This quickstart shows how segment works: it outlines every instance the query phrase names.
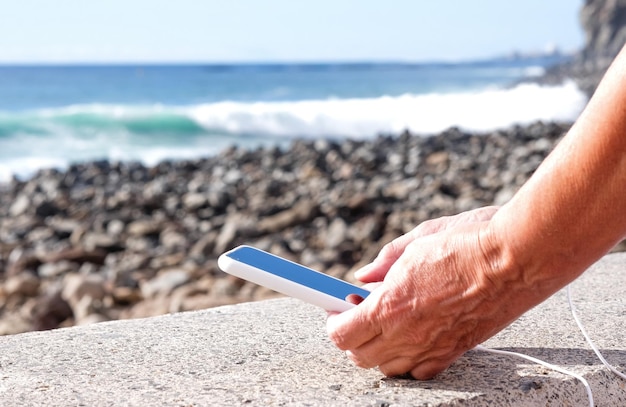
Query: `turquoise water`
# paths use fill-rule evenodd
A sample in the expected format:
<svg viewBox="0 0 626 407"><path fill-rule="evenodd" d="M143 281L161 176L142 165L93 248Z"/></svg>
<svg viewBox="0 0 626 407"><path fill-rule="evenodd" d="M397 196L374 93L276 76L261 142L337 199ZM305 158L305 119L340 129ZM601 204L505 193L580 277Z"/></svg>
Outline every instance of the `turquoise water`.
<svg viewBox="0 0 626 407"><path fill-rule="evenodd" d="M298 137L365 138L406 129L421 133L434 133L455 125L470 130L485 130L537 120L573 120L586 102L583 96L571 82L561 86L515 85L520 80L539 74L556 59L546 57L512 60L503 59L453 64L379 64L365 63L343 64L275 64L136 66L0 66L0 181L14 174L24 176L42 167L63 167L72 162L96 159L139 160L150 165L164 159L190 158L217 153L230 144L252 145L282 143Z"/></svg>

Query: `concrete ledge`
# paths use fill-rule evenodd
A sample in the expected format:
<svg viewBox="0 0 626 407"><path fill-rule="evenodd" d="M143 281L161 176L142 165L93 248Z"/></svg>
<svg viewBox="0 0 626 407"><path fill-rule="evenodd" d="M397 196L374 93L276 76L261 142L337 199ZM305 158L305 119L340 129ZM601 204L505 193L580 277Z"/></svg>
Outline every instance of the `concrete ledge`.
<svg viewBox="0 0 626 407"><path fill-rule="evenodd" d="M512 406L551 405L587 405L585 389L577 380L523 360L476 351L469 352L450 368L433 380L424 382L383 377L379 371L357 369L330 343L325 334L325 315L323 311L293 299L278 299L138 320L117 321L45 332L28 333L0 338L0 405L181 405L336 405L381 406L508 405ZM579 373L591 383L597 405L626 405L626 382L611 374L589 349L570 315L565 294L561 291L485 344L489 347L523 352ZM587 330L610 363L626 371L626 252L607 256L573 284L573 296Z"/></svg>

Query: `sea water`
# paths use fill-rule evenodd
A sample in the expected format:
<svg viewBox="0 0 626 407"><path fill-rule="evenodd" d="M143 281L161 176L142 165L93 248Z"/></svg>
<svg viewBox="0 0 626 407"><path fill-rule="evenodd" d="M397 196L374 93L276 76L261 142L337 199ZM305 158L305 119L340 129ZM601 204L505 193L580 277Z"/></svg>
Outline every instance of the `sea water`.
<svg viewBox="0 0 626 407"><path fill-rule="evenodd" d="M574 120L587 102L584 95L571 81L557 86L542 86L522 80L539 75L559 58L552 56L453 63L350 63L161 65L83 66L0 66L0 182L8 180L11 176L26 177L39 169L49 167L65 168L69 163L91 160L138 160L149 166L166 159L184 159L216 154L233 144L249 147L272 144L284 145L296 138L370 138L382 133L396 134L406 129L419 134L433 134L453 126L472 131L484 131L541 120Z"/></svg>

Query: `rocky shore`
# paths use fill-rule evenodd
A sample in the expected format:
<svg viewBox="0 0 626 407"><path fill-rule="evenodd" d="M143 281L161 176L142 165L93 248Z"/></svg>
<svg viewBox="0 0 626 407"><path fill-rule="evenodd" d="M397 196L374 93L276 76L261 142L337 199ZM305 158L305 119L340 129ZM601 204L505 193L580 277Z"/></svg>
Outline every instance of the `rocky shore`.
<svg viewBox="0 0 626 407"><path fill-rule="evenodd" d="M503 204L531 174L569 128L569 123L538 123L485 134L472 134L454 129L428 137L406 133L398 136L383 136L367 141L341 140L295 141L290 147L249 150L233 147L215 156L189 161L163 162L150 169L138 163L91 162L73 165L65 171L45 170L24 181L16 180L0 187L0 335L115 319L135 318L266 298L278 295L266 289L227 276L217 269L216 256L239 243L251 244L350 281L350 270L373 259L383 244L415 227L421 221L494 203Z"/></svg>

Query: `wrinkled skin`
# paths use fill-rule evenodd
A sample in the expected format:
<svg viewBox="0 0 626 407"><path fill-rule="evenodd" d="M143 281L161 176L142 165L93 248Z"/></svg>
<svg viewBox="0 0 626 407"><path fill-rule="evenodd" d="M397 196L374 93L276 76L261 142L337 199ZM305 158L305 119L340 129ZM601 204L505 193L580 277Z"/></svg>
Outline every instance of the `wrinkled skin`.
<svg viewBox="0 0 626 407"><path fill-rule="evenodd" d="M464 352L486 338L492 331L476 332L477 320L491 317L481 300L493 296L491 281L484 278L484 270L489 268L487 257L476 249L481 247L477 240L481 230L497 210L497 207L487 207L453 216L424 222L410 232L387 244L373 262L355 273L359 280L370 283L365 287L374 291L360 306L342 314L329 314L328 331L331 338L360 367L369 368L378 366L383 373L389 376L410 372L414 378L429 378L444 369ZM478 310L467 309L469 304L481 304ZM471 293L466 287L472 287Z"/></svg>

